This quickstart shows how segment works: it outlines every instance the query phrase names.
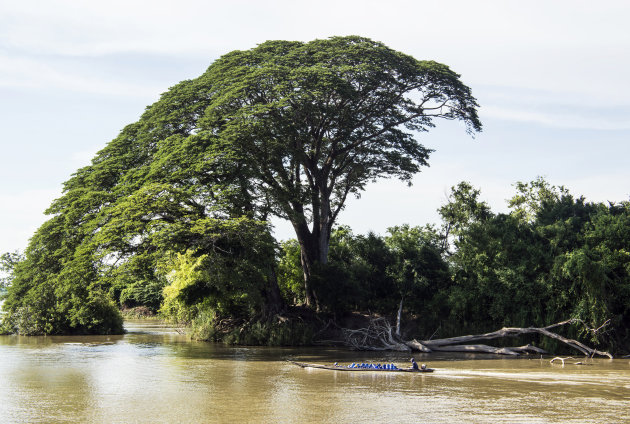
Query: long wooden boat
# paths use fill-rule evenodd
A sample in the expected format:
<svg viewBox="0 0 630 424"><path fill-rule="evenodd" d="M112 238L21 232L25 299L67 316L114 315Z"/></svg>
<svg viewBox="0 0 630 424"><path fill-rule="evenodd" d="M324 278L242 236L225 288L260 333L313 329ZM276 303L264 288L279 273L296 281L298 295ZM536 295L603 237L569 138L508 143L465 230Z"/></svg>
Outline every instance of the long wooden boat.
<svg viewBox="0 0 630 424"><path fill-rule="evenodd" d="M412 368L384 369L364 368L352 368L341 366L327 365L319 364L303 363L294 361L290 361L290 362L303 368L312 368L339 371L362 372L393 372L416 373L429 373L434 371L434 369L430 368L421 369L415 370Z"/></svg>

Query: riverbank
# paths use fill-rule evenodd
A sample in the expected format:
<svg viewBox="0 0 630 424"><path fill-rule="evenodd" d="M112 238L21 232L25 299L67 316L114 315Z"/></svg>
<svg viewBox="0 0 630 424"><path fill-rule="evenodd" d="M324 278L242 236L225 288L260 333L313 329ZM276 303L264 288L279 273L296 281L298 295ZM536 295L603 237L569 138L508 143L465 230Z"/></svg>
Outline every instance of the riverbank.
<svg viewBox="0 0 630 424"><path fill-rule="evenodd" d="M459 352L506 355L510 356L573 355L593 357L602 356L613 358L610 352L597 349L561 335L569 331L575 331L575 326L584 327L585 323L579 320L568 320L540 328L503 328L476 334L455 334L443 336L436 331L429 337L421 337L419 330L422 326L419 317L407 317L399 335L392 319L372 314L349 313L342 316L315 312L308 308L294 307L268 318L248 321L233 319L218 320L211 318L193 321L192 325L180 327L180 331L199 341L221 342L230 345L263 346L331 346L363 351L396 351L412 353ZM137 318L136 314L128 314L133 318ZM476 344L480 341L491 344Z"/></svg>
<svg viewBox="0 0 630 424"><path fill-rule="evenodd" d="M147 320L160 320L161 318L155 313L145 306L137 306L139 307L128 308L124 308L120 309L121 315L125 321L130 320L136 320L140 319Z"/></svg>

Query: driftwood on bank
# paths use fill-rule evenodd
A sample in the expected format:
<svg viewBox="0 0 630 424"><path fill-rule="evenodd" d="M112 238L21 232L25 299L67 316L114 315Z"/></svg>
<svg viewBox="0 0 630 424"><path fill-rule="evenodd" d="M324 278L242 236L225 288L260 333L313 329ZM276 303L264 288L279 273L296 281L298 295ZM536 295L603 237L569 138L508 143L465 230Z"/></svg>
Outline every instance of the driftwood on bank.
<svg viewBox="0 0 630 424"><path fill-rule="evenodd" d="M397 336L393 333L393 329L389 322L384 318L377 318L370 320L369 327L354 330L352 329L342 329L344 337L345 344L358 350L375 350L410 351L413 349L408 346Z"/></svg>
<svg viewBox="0 0 630 424"><path fill-rule="evenodd" d="M451 352L490 353L516 356L525 353L533 353L544 354L548 352L536 346L528 345L517 347L496 347L483 344L470 344L480 341L531 334L541 334L559 341L587 356L604 356L612 358L612 354L591 348L576 340L566 338L549 330L565 325L579 323L586 326L583 321L575 319L567 320L544 327L528 327L524 328L506 327L493 332L475 335L470 335L439 339L416 341L418 340L405 341L398 336L388 321L384 318L375 318L370 321L368 327L353 330L349 329L342 329L346 345L361 350L386 350L431 352L435 351L444 352ZM609 323L608 321L597 329L586 328L591 332L596 333Z"/></svg>
<svg viewBox="0 0 630 424"><path fill-rule="evenodd" d="M549 361L552 364L557 361L561 361L563 368L565 364L565 361L571 359L576 359L572 357L564 357L566 358L559 357L555 357ZM575 365L592 365L592 363L587 363L579 361L577 362L568 362L568 364Z"/></svg>

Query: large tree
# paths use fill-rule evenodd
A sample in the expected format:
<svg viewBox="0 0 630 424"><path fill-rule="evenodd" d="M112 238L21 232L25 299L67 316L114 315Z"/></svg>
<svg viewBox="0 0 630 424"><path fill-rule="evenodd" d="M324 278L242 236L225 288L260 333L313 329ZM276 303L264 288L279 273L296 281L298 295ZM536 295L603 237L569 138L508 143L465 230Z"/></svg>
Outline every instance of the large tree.
<svg viewBox="0 0 630 424"><path fill-rule="evenodd" d="M431 151L418 142L417 134L433 127L434 117L463 121L469 132L481 131L476 101L457 74L444 65L431 61L420 61L366 38L350 36L307 42L268 41L249 51L236 51L222 57L210 67L207 74L213 83L208 106L199 124L201 130L213 132L244 163L256 194L267 201L272 213L291 221L300 245L307 304L317 306L317 296L311 281L317 265L327 263L331 229L349 195L358 195L368 182L384 177L396 177L408 182L426 164Z"/></svg>
<svg viewBox="0 0 630 424"><path fill-rule="evenodd" d="M159 296L149 296L139 285L159 288L165 283L158 263L166 256L183 254L224 264L223 281L197 281L188 291L243 309L265 308L271 313L282 308L273 267L273 249L265 222L272 214L291 220L300 245L307 304L318 306L313 280L319 264L327 263L331 229L348 196L358 194L368 182L381 177L397 177L408 182L427 162L430 151L416 140L417 133L431 129L433 117L462 120L470 133L481 129L476 110L477 104L470 91L448 67L431 61L420 61L365 38L351 36L308 42L268 41L249 51L236 51L219 58L201 77L176 84L143 114L139 121L128 126L94 158L91 165L78 170L64 186L64 194L49 207L50 220L38 230L26 251L26 259L16 267L14 282L5 305L12 328L24 327L28 333L120 331L110 299L159 302ZM244 288L234 270L236 257L247 262L251 284ZM37 320L20 321L41 293L47 294ZM106 309L107 320L93 315ZM233 292L248 289L247 297Z"/></svg>

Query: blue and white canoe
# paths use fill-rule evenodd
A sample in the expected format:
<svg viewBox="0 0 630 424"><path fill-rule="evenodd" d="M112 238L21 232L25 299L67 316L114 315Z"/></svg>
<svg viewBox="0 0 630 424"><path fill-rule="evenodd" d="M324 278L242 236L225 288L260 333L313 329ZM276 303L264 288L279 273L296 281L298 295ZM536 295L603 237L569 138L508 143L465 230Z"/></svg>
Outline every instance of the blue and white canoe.
<svg viewBox="0 0 630 424"><path fill-rule="evenodd" d="M310 368L330 370L339 371L362 372L393 372L416 373L429 373L434 371L434 369L430 368L419 369L415 370L412 368L398 368L394 369L376 368L353 368L345 366L337 365L331 365L315 364L298 362L294 361L289 361L303 368Z"/></svg>

